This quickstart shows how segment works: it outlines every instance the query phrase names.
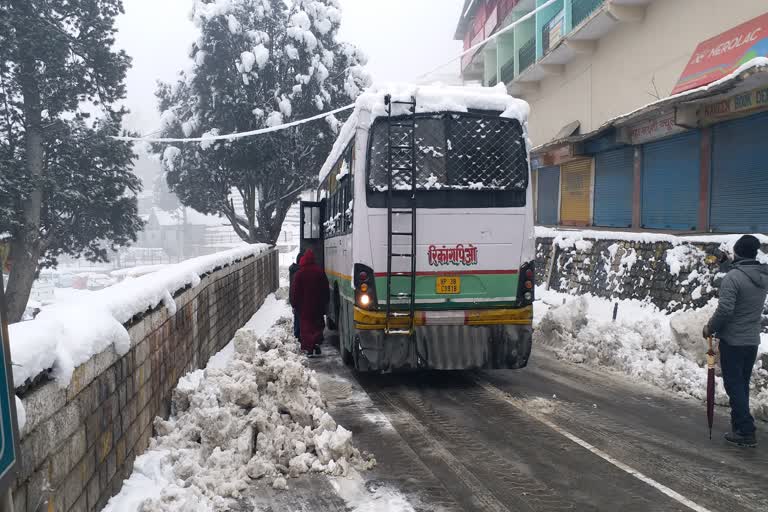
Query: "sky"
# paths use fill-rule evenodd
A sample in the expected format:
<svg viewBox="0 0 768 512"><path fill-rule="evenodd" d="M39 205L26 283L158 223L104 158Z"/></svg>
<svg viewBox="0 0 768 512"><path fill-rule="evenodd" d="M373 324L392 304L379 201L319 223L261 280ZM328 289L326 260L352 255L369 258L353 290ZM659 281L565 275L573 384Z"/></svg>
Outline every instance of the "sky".
<svg viewBox="0 0 768 512"><path fill-rule="evenodd" d="M359 46L369 57L368 70L377 82L411 81L458 55L462 44L453 37L464 0L341 0L343 16L340 38ZM172 81L188 61L188 50L197 32L187 17L193 0L124 0L125 14L118 19L117 47L124 49L133 59L133 66L127 77L128 98L125 103L132 113L126 120L126 127L144 134L155 131L160 126L154 94L157 80ZM454 62L434 75L434 80L446 81L458 75L459 62Z"/></svg>

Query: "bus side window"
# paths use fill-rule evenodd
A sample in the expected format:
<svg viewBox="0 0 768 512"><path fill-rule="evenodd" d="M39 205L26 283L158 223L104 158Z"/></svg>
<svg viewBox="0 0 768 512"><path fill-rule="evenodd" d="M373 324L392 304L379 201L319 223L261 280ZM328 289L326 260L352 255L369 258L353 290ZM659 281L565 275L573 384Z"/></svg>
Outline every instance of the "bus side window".
<svg viewBox="0 0 768 512"><path fill-rule="evenodd" d="M351 224L349 221L347 211L347 205L349 194L349 188L350 176L348 175L341 179L339 198L339 206L341 226L341 233L347 234L351 229Z"/></svg>

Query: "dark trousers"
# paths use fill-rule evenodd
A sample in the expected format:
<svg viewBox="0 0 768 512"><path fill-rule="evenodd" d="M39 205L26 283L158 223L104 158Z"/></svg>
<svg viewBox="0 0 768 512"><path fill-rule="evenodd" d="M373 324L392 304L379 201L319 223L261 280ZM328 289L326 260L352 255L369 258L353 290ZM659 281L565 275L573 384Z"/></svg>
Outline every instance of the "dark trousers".
<svg viewBox="0 0 768 512"><path fill-rule="evenodd" d="M722 340L719 346L722 372L725 388L730 400L732 432L748 435L754 433L755 429L754 419L751 414L749 404L749 386L753 368L756 361L758 346L733 346Z"/></svg>
<svg viewBox="0 0 768 512"><path fill-rule="evenodd" d="M293 311L294 320L293 327L294 334L295 338L299 339L300 337L300 319L299 315L298 310L294 308Z"/></svg>

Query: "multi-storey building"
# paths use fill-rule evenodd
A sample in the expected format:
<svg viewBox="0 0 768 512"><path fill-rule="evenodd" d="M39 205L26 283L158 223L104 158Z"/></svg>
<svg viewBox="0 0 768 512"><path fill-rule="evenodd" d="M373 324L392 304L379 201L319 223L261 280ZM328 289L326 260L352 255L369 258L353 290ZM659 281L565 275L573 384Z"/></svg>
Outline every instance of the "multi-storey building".
<svg viewBox="0 0 768 512"><path fill-rule="evenodd" d="M547 0L466 0L456 36L469 48L516 22L514 27L465 57L461 67L465 81L479 81L488 87L503 82L510 93L530 102L529 132L532 144L538 223L543 224L718 232L768 231L768 168L759 135L768 133L767 62L759 59L768 55L768 2L758 0L558 0L535 13ZM739 67L749 61L749 70Z"/></svg>

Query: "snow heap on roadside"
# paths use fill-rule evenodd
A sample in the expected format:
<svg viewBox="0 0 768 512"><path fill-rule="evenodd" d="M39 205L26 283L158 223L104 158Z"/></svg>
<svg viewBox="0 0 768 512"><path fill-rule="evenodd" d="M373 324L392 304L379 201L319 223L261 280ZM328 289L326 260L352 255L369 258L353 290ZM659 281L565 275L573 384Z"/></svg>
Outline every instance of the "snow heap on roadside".
<svg viewBox="0 0 768 512"><path fill-rule="evenodd" d="M705 340L701 336L702 329L714 311L717 301L712 301L704 308L679 312L669 315L651 304L633 300L619 301L617 322L611 321L615 302L589 295L576 297L547 290L536 290L541 299L536 306L539 310L538 327L534 335L540 343L554 345L558 357L571 362L593 364L616 369L640 381L702 400L706 398ZM768 371L758 362L753 374L752 407L757 417L768 419ZM728 405L721 377L716 378L716 402L720 405ZM765 342L761 351L768 350Z"/></svg>
<svg viewBox="0 0 768 512"><path fill-rule="evenodd" d="M681 236L661 233L616 231L603 231L535 226L535 234L537 238L553 238L558 246L562 248L573 247L575 242L584 240L593 241L608 240L647 243L657 243L666 242L675 246L688 243L716 243L721 244L721 250L732 253L732 248L735 243L742 235L727 234L719 235L702 234ZM758 238L762 244L768 244L768 235L756 233L753 235Z"/></svg>
<svg viewBox="0 0 768 512"><path fill-rule="evenodd" d="M155 424L156 436L147 454L136 461L137 473L126 484L126 494L149 474L159 492L153 492L138 508L139 512L158 512L186 510L228 510L244 497L243 492L258 485L267 485L277 489L288 489L289 479L310 472L341 476L352 469L367 470L376 463L370 456L361 455L351 442L352 433L338 425L327 412L313 371L305 368L287 318L283 318L262 334L248 326L238 331L234 339L234 357L223 367L194 372L181 380L174 394L174 415L167 421L157 418ZM119 496L105 510L109 512L122 512L127 501Z"/></svg>

